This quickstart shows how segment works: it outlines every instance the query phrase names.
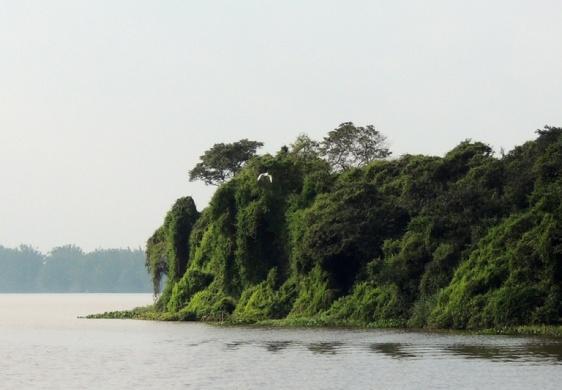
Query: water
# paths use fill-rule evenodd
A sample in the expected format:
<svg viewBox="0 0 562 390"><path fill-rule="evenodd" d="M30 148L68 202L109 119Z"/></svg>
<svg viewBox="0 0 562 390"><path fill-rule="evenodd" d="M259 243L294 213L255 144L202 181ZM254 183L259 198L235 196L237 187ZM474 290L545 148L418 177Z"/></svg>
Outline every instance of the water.
<svg viewBox="0 0 562 390"><path fill-rule="evenodd" d="M36 295L0 294L0 389L38 388L45 389L111 388L162 389L420 389L559 389L562 385L562 340L530 337L453 335L449 334L376 330L292 329L269 329L245 327L218 327L197 323L174 323L122 320L85 320L76 316L101 311L128 308L152 302L148 294L86 294Z"/></svg>

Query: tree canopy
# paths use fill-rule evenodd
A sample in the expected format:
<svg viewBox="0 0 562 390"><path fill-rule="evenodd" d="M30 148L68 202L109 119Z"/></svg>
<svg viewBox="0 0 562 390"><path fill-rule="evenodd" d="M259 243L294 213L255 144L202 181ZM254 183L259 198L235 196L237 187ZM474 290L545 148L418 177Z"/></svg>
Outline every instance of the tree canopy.
<svg viewBox="0 0 562 390"><path fill-rule="evenodd" d="M361 126L356 126L351 122L346 122L341 124L335 129L329 132L327 136L322 140L320 147L321 154L330 164L334 170L339 171L354 167L361 167L366 165L375 160L385 158L391 155L391 151L387 147L386 137L377 130L373 125Z"/></svg>
<svg viewBox="0 0 562 390"><path fill-rule="evenodd" d="M241 141L226 144L222 143L215 144L212 148L204 152L200 159L201 160L193 169L189 171L189 177L190 181L201 180L206 184L217 185L222 183L231 178L240 171L245 162L255 156L257 149L263 146L263 143L246 139L239 140Z"/></svg>
<svg viewBox="0 0 562 390"><path fill-rule="evenodd" d="M291 145L291 149L290 150L291 154L307 160L317 158L320 152L320 143L312 139L307 135L302 132L297 138Z"/></svg>

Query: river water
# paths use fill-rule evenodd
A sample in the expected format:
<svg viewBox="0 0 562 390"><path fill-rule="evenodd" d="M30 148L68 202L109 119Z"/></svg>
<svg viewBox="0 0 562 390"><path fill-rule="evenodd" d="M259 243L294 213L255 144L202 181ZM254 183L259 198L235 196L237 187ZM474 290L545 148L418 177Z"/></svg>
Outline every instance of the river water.
<svg viewBox="0 0 562 390"><path fill-rule="evenodd" d="M246 327L220 327L197 323L177 323L123 320L89 320L76 318L81 315L109 310L130 308L150 303L152 296L145 294L0 294L0 389L40 388L45 389L156 389L427 389L562 389L562 340L532 337L482 336L387 330L296 329L270 329Z"/></svg>

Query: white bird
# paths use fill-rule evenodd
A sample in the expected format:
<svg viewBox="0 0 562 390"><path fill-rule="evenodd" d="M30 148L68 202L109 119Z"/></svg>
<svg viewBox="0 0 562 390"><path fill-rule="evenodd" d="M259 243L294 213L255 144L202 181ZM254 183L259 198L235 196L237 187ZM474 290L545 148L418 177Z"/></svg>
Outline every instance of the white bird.
<svg viewBox="0 0 562 390"><path fill-rule="evenodd" d="M259 175L257 179L258 182L261 181L262 178L268 178L271 184L273 180L271 175L267 172L259 174Z"/></svg>

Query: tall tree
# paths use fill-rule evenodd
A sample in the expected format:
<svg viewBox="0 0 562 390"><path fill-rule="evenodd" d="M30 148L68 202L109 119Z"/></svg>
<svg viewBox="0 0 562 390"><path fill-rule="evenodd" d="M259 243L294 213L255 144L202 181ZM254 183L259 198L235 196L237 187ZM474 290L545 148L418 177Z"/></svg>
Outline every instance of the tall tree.
<svg viewBox="0 0 562 390"><path fill-rule="evenodd" d="M206 184L219 185L232 177L241 169L245 162L255 156L257 149L263 146L263 143L246 139L243 139L237 142L226 144L222 143L216 144L210 149L206 151L200 158L201 161L189 172L190 181L201 180Z"/></svg>
<svg viewBox="0 0 562 390"><path fill-rule="evenodd" d="M339 171L354 167L361 167L377 159L385 158L391 155L391 151L387 147L386 137L382 134L372 125L361 127L356 126L351 122L346 122L341 124L335 129L329 132L320 145L321 154L330 164L334 170Z"/></svg>
<svg viewBox="0 0 562 390"><path fill-rule="evenodd" d="M320 143L310 138L307 134L301 133L294 142L291 146L290 152L294 155L307 160L311 159L318 158L320 149Z"/></svg>

